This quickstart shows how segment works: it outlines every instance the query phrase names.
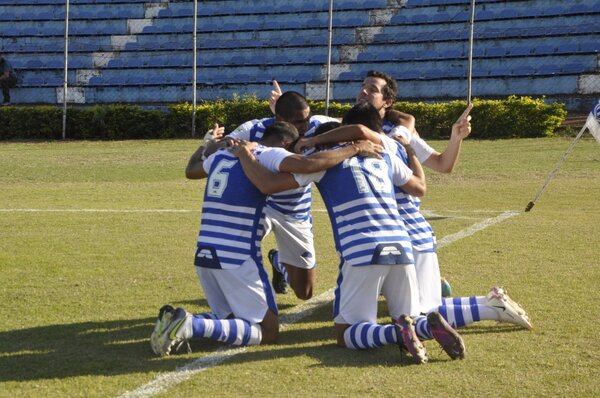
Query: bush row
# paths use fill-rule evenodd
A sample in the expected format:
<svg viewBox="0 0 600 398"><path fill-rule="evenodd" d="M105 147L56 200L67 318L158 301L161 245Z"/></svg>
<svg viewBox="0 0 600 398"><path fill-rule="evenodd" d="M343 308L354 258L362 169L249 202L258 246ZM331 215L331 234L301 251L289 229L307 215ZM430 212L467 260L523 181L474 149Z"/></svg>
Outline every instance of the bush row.
<svg viewBox="0 0 600 398"><path fill-rule="evenodd" d="M169 106L167 110L152 110L133 105L112 105L68 109L66 135L68 139L85 140L108 140L170 138L191 138L191 104L186 103ZM543 100L526 97L510 97L505 100L476 100L472 112L473 138L486 139L553 136L567 114L562 104L547 104ZM62 138L62 108L53 106L0 107L0 140L32 139L53 140ZM247 120L271 116L267 101L251 97L198 104L196 116L196 130L200 136L216 123L225 127L227 133ZM467 104L463 101L431 104L423 103L396 102L395 108L416 116L417 129L422 136L429 139L445 138L449 136L452 124L462 112ZM347 104L330 103L330 116L341 117L352 106ZM312 114L324 114L325 102L310 101Z"/></svg>

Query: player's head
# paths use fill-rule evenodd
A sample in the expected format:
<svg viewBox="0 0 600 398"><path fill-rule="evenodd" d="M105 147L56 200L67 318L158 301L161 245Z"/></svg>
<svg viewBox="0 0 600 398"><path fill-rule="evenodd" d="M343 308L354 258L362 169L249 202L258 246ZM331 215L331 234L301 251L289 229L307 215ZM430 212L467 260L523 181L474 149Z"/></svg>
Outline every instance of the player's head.
<svg viewBox="0 0 600 398"><path fill-rule="evenodd" d="M339 122L335 121L329 121L331 122L326 122L321 124L316 128L314 132L314 136L316 136L337 128L343 125ZM324 145L320 145L315 148L317 151L323 150L334 145L335 144L326 144Z"/></svg>
<svg viewBox="0 0 600 398"><path fill-rule="evenodd" d="M296 128L301 137L308 130L310 119L310 108L306 99L302 94L294 91L287 91L280 96L275 105L275 113L277 121L284 121L293 124Z"/></svg>
<svg viewBox="0 0 600 398"><path fill-rule="evenodd" d="M267 127L260 142L266 146L284 148L290 150L299 138L298 132L295 126L287 122L277 122Z"/></svg>
<svg viewBox="0 0 600 398"><path fill-rule="evenodd" d="M316 136L324 133L334 129L341 126L342 125L340 122L336 121L329 121L331 122L326 122L321 124L315 129L314 134Z"/></svg>
<svg viewBox="0 0 600 398"><path fill-rule="evenodd" d="M387 109L392 106L398 92L397 82L389 75L383 72L377 71L369 71L366 77L363 81L359 92L357 96L357 103L364 102L369 102L377 109L382 117L384 116Z"/></svg>
<svg viewBox="0 0 600 398"><path fill-rule="evenodd" d="M348 111L342 120L342 124L360 124L365 126L374 131L379 132L381 131L382 122L382 118L375 106L368 102L359 102Z"/></svg>

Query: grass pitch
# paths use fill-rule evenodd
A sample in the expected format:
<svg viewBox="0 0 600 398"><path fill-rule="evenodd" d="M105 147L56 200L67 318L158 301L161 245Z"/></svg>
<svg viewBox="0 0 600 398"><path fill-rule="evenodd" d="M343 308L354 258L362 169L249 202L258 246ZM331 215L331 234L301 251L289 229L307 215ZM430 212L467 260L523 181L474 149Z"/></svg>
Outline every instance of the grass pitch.
<svg viewBox="0 0 600 398"><path fill-rule="evenodd" d="M185 180L182 170L198 143L190 140L169 141L0 143L0 300L0 396L119 396L218 350L222 345L208 341L194 342L194 353L157 359L151 352L148 340L158 308L167 302L200 313L208 310L192 262L199 223L203 182ZM412 396L596 396L600 390L600 340L596 337L599 323L600 243L600 146L590 138L580 141L530 213L520 214L439 249L442 273L451 283L456 295L483 295L494 285L503 285L529 313L536 329L530 331L486 321L460 330L468 347L465 361L451 361L431 342L426 343L432 361L424 366L414 366L392 346L366 351L351 351L334 346L330 303L283 330L279 345L251 348L164 391L160 396L354 396L358 395L385 396L408 394ZM439 240L509 210L523 211L568 146L571 138L489 141L465 141L458 169L451 176L428 172L429 192L423 203ZM318 297L335 285L337 265L328 219L318 198L314 213L318 262ZM281 314L293 313L301 302L290 295L278 296ZM386 306L381 302L381 322L387 322ZM274 244L271 236L263 246L265 252ZM433 142L433 146L443 150L445 142Z"/></svg>

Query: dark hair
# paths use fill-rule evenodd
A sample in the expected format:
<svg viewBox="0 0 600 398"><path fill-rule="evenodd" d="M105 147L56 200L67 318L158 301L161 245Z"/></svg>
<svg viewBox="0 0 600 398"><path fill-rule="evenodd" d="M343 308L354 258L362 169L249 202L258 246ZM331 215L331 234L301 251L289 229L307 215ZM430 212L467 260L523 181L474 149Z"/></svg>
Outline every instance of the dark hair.
<svg viewBox="0 0 600 398"><path fill-rule="evenodd" d="M371 104L367 102L361 102L352 107L346 114L342 120L342 124L360 124L365 126L374 131L379 132L381 131L382 119L377 109Z"/></svg>
<svg viewBox="0 0 600 398"><path fill-rule="evenodd" d="M341 126L341 123L337 121L329 121L331 122L326 122L321 124L316 128L314 132L314 136L318 136L319 135L327 132Z"/></svg>
<svg viewBox="0 0 600 398"><path fill-rule="evenodd" d="M394 102L396 98L398 93L398 86L396 80L389 75L383 72L379 71L372 70L367 73L367 77L371 77L380 78L386 81L386 85L383 90L383 96L385 100L390 99Z"/></svg>
<svg viewBox="0 0 600 398"><path fill-rule="evenodd" d="M301 111L309 107L308 103L305 97L301 94L295 91L287 91L280 96L276 103L275 108L275 114L286 120L293 118L296 112Z"/></svg>
<svg viewBox="0 0 600 398"><path fill-rule="evenodd" d="M296 128L293 124L286 122L276 122L266 128L263 135L262 140L267 140L273 137L280 140L294 142L299 138L299 134Z"/></svg>

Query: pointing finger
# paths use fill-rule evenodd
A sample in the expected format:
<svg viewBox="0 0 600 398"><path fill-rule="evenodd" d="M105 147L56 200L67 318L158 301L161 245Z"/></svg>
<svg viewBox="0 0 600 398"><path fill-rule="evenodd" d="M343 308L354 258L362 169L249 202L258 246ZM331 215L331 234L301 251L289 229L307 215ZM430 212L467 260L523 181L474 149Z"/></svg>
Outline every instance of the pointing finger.
<svg viewBox="0 0 600 398"><path fill-rule="evenodd" d="M473 108L473 104L471 103L469 103L466 108L461 115L458 120L466 119L470 112Z"/></svg>
<svg viewBox="0 0 600 398"><path fill-rule="evenodd" d="M277 94L281 95L282 93L281 89L277 81L275 80L273 80L273 84L274 90Z"/></svg>

